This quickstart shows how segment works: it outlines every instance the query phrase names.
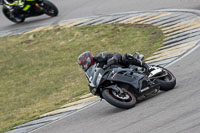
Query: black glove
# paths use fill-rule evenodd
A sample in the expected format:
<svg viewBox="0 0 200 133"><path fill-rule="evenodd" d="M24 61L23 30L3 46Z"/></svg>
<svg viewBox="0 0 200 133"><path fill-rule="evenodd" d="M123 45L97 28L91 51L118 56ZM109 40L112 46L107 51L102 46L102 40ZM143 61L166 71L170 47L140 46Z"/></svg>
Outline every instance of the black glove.
<svg viewBox="0 0 200 133"><path fill-rule="evenodd" d="M144 55L139 53L140 52L135 52L133 55L133 57L139 60L143 61L144 59Z"/></svg>
<svg viewBox="0 0 200 133"><path fill-rule="evenodd" d="M113 56L113 57L107 60L107 65L109 66L115 64L116 64L118 59L117 58Z"/></svg>

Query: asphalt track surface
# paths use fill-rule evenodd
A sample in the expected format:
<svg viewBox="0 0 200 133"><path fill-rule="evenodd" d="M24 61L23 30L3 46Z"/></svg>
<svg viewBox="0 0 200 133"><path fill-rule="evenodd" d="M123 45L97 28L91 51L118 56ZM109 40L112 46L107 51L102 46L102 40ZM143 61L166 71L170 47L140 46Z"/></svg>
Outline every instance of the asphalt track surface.
<svg viewBox="0 0 200 133"><path fill-rule="evenodd" d="M104 101L97 103L92 106L60 120L34 131L34 133L131 133L187 133L191 132L196 133L200 133L200 89L199 85L200 81L200 63L198 60L200 56L200 48L198 48L187 56L167 68L172 71L177 78L177 85L175 89L170 91L161 93L154 97L137 104L136 107L128 110L122 110L114 107ZM0 13L0 31L8 30L27 27L40 24L50 23L55 24L60 21L75 18L104 15L123 12L139 11L168 8L182 8L199 9L200 5L199 0L132 0L76 0L70 1L58 0L54 0L54 3L58 6L60 13L58 17L50 18L44 15L39 17L27 19L25 23L16 25L8 20Z"/></svg>
<svg viewBox="0 0 200 133"><path fill-rule="evenodd" d="M178 9L183 8L196 9L200 9L200 4L199 0L51 0L59 9L60 13L58 17L52 18L49 17L45 15L39 17L29 18L24 22L26 23L19 24L15 24L6 19L2 13L1 11L0 14L0 31L10 30L23 28L41 24L47 24L45 23L55 24L59 22L59 21L77 18L84 17L93 16L106 15L116 13L126 12L137 11L144 11L149 10L173 8Z"/></svg>

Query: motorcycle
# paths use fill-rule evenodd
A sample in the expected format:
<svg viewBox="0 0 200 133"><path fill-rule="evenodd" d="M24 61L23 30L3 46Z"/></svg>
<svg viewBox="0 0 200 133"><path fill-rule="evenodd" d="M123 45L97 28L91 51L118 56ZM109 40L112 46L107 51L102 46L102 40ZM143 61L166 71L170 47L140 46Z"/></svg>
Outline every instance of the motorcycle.
<svg viewBox="0 0 200 133"><path fill-rule="evenodd" d="M137 101L143 99L154 96L161 90L164 91L168 91L174 88L176 84L176 79L174 75L168 70L167 69L160 66L151 66L152 72L148 72L143 68L138 66L132 65L127 68L122 67L124 66L113 65L104 67L105 68L98 67L98 64L95 64L89 68L86 72L86 76L89 82L89 87L92 94L96 95L105 100L112 105L118 107L118 108L127 109L134 107L136 105Z"/></svg>
<svg viewBox="0 0 200 133"><path fill-rule="evenodd" d="M31 17L39 16L45 14L51 17L54 17L58 15L58 10L56 6L51 2L47 0L36 0L32 5L28 11L24 11L18 6L9 5L10 3L5 0L3 0L0 2L3 6L2 10L4 15L11 21L15 23L20 23L24 22L26 18Z"/></svg>

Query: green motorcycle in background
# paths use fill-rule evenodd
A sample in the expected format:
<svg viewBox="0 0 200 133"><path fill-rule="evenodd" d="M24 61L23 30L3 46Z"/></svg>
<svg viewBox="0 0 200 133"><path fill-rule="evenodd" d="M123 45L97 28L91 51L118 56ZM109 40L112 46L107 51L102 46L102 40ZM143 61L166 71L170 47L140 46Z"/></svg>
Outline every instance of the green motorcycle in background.
<svg viewBox="0 0 200 133"><path fill-rule="evenodd" d="M56 6L51 2L47 0L31 0L31 3L30 2L30 0L28 0L28 2L29 4L26 4L26 0L21 0L15 1L12 3L7 0L0 0L0 4L4 6L3 7L2 10L4 15L11 21L15 23L20 23L24 22L26 18L31 17L39 16L45 14L51 17L54 17L58 15L58 10Z"/></svg>

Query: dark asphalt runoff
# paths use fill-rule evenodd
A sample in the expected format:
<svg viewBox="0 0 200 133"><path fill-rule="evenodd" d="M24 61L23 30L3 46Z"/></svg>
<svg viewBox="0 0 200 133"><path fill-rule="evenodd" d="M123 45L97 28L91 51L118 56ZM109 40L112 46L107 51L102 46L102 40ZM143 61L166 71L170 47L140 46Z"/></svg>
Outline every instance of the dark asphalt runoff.
<svg viewBox="0 0 200 133"><path fill-rule="evenodd" d="M84 17L93 16L106 15L116 13L126 12L137 11L141 11L159 9L173 8L178 9L183 8L196 9L200 9L200 1L198 0L51 0L59 9L60 13L58 17L52 18L49 17L45 15L39 17L29 18L24 22L26 23L19 24L15 24L6 19L2 13L1 11L0 14L0 31L10 30L33 26L35 25L46 24L46 23L55 24L59 22L59 21L77 18Z"/></svg>
<svg viewBox="0 0 200 133"><path fill-rule="evenodd" d="M144 101L138 104L134 108L127 110L122 110L114 107L104 101L102 101L73 115L67 117L61 120L51 124L33 132L34 133L200 133L200 86L199 88L200 81L200 62L197 60L200 56L200 47L193 52L179 61L171 65L168 69L172 71L175 75L177 79L177 84L176 88L170 91L161 93L154 97Z"/></svg>

